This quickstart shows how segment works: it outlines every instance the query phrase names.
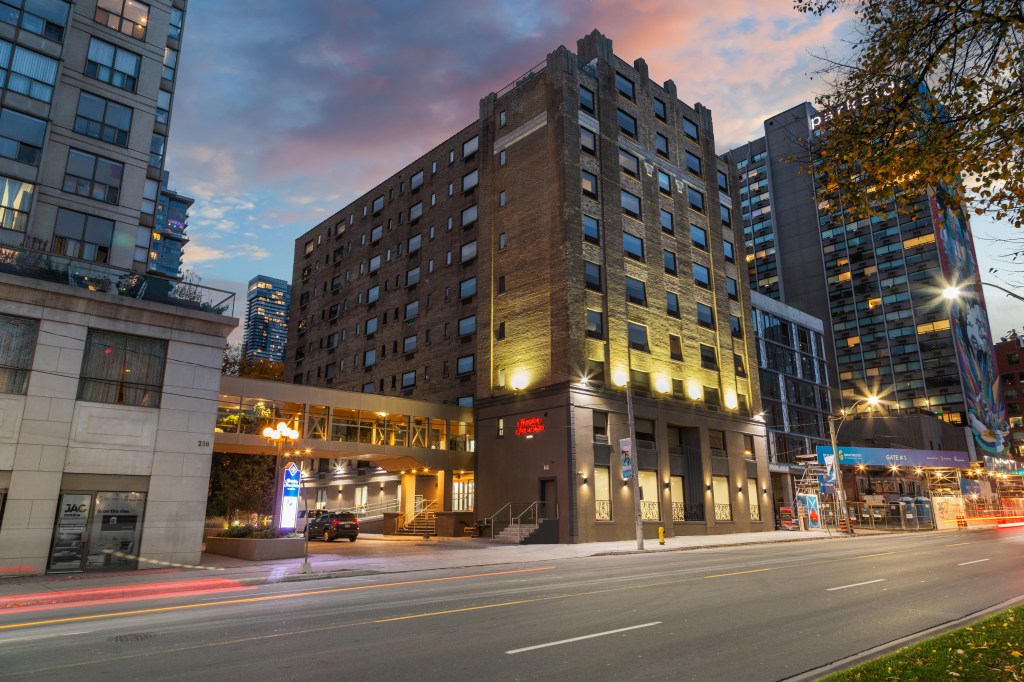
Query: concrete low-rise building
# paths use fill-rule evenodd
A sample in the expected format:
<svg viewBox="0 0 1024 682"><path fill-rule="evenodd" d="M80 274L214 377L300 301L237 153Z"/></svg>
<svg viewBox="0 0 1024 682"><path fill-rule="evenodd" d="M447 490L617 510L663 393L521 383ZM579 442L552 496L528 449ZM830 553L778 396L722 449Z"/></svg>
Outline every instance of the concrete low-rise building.
<svg viewBox="0 0 1024 682"><path fill-rule="evenodd" d="M237 320L196 306L152 302L7 273L0 275L0 575L135 567L138 560L195 563L199 560L223 347Z"/></svg>

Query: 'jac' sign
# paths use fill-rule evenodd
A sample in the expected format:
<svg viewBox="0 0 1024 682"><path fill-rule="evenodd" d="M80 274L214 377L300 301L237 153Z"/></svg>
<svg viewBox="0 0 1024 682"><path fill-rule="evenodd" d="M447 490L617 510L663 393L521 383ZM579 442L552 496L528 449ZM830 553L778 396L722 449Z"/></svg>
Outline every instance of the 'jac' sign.
<svg viewBox="0 0 1024 682"><path fill-rule="evenodd" d="M531 435L537 433L543 432L545 428L542 417L534 417L532 418L522 418L517 423L515 433L518 436Z"/></svg>

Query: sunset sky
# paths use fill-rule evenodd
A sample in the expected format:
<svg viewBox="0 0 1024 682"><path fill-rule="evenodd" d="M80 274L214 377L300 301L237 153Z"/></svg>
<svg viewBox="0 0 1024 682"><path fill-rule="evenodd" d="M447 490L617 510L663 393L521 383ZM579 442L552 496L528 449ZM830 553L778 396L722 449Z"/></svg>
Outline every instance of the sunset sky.
<svg viewBox="0 0 1024 682"><path fill-rule="evenodd" d="M191 214L185 265L201 274L203 284L238 292L235 315L244 313L244 283L258 273L291 280L293 240L317 223L477 118L479 99L518 78L561 44L575 52L576 41L596 28L613 40L614 52L628 62L643 56L655 81L675 80L681 100L712 108L718 153L763 134L763 120L814 96L825 86L814 73L821 65L814 55L842 54L850 27L844 16L808 17L792 10L792 0L561 0L552 3L533 0L421 0L368 2L351 0L217 0L189 3L167 156L172 188L197 198ZM1009 225L973 220L982 273L996 266L1000 244L985 240L1017 236ZM986 289L994 336L1024 325L1024 305Z"/></svg>

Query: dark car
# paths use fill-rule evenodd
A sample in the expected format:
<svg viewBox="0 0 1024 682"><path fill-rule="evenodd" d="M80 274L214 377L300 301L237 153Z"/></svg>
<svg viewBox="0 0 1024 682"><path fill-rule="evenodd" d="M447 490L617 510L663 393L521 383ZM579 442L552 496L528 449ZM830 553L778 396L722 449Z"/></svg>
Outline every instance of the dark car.
<svg viewBox="0 0 1024 682"><path fill-rule="evenodd" d="M310 538L318 537L328 543L340 537L348 538L350 542L355 542L359 533L359 522L356 516L349 512L328 512L314 519L310 519L307 524L307 533Z"/></svg>

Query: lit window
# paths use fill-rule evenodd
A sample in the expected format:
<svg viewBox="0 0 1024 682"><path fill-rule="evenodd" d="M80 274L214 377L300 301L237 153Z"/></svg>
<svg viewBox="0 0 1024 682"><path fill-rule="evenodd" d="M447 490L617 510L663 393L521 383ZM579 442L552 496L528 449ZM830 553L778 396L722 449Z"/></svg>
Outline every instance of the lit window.
<svg viewBox="0 0 1024 682"><path fill-rule="evenodd" d="M149 6L136 0L98 0L96 12L94 17L95 21L123 34L130 36L139 40L144 40L149 16Z"/></svg>
<svg viewBox="0 0 1024 682"><path fill-rule="evenodd" d="M584 170L581 173L581 187L584 195L594 198L596 198L598 194L597 175Z"/></svg>
<svg viewBox="0 0 1024 682"><path fill-rule="evenodd" d="M88 330L81 368L77 399L82 401L156 408L160 406L164 375L167 346L166 341L124 334L94 330Z"/></svg>

